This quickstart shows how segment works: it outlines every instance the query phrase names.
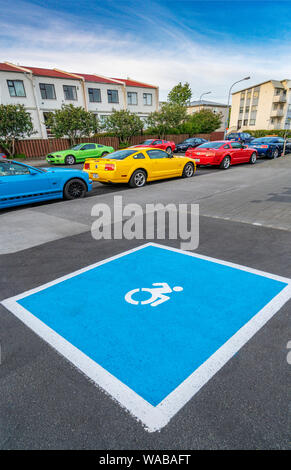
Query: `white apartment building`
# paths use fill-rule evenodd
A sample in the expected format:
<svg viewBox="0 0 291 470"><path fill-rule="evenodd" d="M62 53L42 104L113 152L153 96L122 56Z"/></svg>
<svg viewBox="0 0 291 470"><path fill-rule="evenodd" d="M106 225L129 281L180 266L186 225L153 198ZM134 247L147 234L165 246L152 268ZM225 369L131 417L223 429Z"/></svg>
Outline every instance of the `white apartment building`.
<svg viewBox="0 0 291 470"><path fill-rule="evenodd" d="M268 129L272 130L279 129L290 129L291 115L291 81L286 79L281 81L274 80L270 80L239 91L232 94L232 101L229 131L240 130L255 130Z"/></svg>
<svg viewBox="0 0 291 470"><path fill-rule="evenodd" d="M152 112L158 110L159 102L159 90L157 86L143 83L129 79L110 78L94 74L72 73L57 69L49 69L27 66L21 66L5 62L0 64L0 104L23 104L31 116L35 131L34 138L45 138L49 137L45 123L48 113L61 108L62 104L73 104L95 113L101 121L114 110L128 109L137 114L144 120Z"/></svg>

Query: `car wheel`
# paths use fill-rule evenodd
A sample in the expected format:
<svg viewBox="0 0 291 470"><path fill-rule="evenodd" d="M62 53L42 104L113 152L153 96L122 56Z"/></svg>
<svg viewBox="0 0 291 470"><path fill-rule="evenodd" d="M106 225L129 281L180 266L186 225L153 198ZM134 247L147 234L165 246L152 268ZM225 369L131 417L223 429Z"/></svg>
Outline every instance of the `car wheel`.
<svg viewBox="0 0 291 470"><path fill-rule="evenodd" d="M101 156L102 157L104 157L110 153L106 151L102 153Z"/></svg>
<svg viewBox="0 0 291 470"><path fill-rule="evenodd" d="M251 164L255 164L257 159L257 156L255 152L253 152L250 158L249 163Z"/></svg>
<svg viewBox="0 0 291 470"><path fill-rule="evenodd" d="M193 176L194 174L194 165L192 163L188 162L184 167L182 175L183 178L188 178Z"/></svg>
<svg viewBox="0 0 291 470"><path fill-rule="evenodd" d="M168 147L166 150L166 152L169 154L167 155L172 155L173 152L172 151L171 147Z"/></svg>
<svg viewBox="0 0 291 470"><path fill-rule="evenodd" d="M225 170L229 168L230 166L230 158L231 157L228 156L224 157L224 158L220 164L220 168Z"/></svg>
<svg viewBox="0 0 291 470"><path fill-rule="evenodd" d="M69 155L67 156L66 156L65 160L65 164L70 165L74 165L76 162L75 157L73 155Z"/></svg>
<svg viewBox="0 0 291 470"><path fill-rule="evenodd" d="M129 186L133 188L139 187L143 187L146 183L147 176L144 170L136 170L132 175L129 182Z"/></svg>
<svg viewBox="0 0 291 470"><path fill-rule="evenodd" d="M85 195L87 191L87 187L85 182L78 178L75 178L69 181L68 181L64 187L64 198L68 200L83 198Z"/></svg>
<svg viewBox="0 0 291 470"><path fill-rule="evenodd" d="M275 148L275 149L272 154L272 158L274 159L279 157L279 152L278 148Z"/></svg>

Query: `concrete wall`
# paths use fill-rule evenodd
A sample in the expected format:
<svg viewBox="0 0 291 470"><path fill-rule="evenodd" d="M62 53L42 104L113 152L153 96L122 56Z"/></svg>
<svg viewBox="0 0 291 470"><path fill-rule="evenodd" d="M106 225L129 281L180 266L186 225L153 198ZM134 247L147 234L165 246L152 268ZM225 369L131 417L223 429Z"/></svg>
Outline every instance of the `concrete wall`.
<svg viewBox="0 0 291 470"><path fill-rule="evenodd" d="M132 112L137 113L142 119L146 119L149 114L157 109L159 100L157 88L139 87L126 86L122 83L83 82L83 80L76 78L58 78L43 76L31 75L23 71L15 72L0 70L0 104L23 104L28 112L31 114L33 125L36 132L33 138L47 138L47 132L44 117L44 113L60 109L63 104L71 104L82 107L96 113L101 119L108 115L114 110L128 109ZM22 80L24 85L26 97L10 97L7 80ZM43 99L41 95L40 86L41 83L54 85L56 99ZM77 100L66 100L64 94L63 85L75 86L77 93ZM95 88L100 89L101 95L101 102L89 102L88 88ZM128 90L137 93L138 105L129 105L127 99L127 94ZM118 103L109 103L108 100L107 90L118 90ZM143 100L143 93L148 93L152 94L152 105L144 105Z"/></svg>

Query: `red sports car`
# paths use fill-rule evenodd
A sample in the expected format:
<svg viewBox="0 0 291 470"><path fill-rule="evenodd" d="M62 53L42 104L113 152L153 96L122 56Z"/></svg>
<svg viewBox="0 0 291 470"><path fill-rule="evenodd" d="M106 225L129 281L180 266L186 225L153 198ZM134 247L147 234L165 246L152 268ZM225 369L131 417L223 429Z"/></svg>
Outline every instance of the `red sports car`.
<svg viewBox="0 0 291 470"><path fill-rule="evenodd" d="M137 148L140 147L152 147L161 149L165 150L170 156L173 153L176 147L175 143L172 141L163 140L157 139L148 139L146 140L140 144L131 147Z"/></svg>
<svg viewBox="0 0 291 470"><path fill-rule="evenodd" d="M249 163L253 164L256 163L257 157L257 153L255 149L249 148L236 141L214 141L205 143L193 149L188 149L185 154L186 157L193 158L197 165L219 165L223 169L228 169L230 165L242 163Z"/></svg>

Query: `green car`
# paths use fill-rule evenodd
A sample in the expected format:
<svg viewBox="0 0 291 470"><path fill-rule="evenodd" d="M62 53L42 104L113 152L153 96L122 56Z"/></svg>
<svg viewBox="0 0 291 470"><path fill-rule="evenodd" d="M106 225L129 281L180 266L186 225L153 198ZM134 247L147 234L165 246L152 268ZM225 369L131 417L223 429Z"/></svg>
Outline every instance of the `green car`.
<svg viewBox="0 0 291 470"><path fill-rule="evenodd" d="M114 148L109 146L105 146L100 144L94 143L82 143L63 151L58 151L47 155L46 159L49 163L56 164L61 164L72 165L76 163L80 163L85 161L85 159L90 158L103 157L110 153L114 152Z"/></svg>

